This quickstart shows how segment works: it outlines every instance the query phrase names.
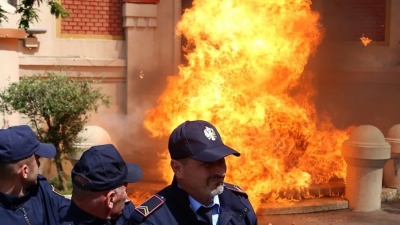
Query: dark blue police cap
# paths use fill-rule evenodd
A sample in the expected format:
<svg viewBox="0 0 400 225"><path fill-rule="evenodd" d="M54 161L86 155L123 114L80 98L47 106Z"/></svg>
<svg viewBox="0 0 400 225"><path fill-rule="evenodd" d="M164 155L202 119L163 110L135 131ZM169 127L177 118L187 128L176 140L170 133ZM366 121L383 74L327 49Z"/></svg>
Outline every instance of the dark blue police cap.
<svg viewBox="0 0 400 225"><path fill-rule="evenodd" d="M120 186L124 183L132 183L140 180L142 176L142 169L136 164L126 164L116 148L111 144L94 146L84 152L79 160L74 166L71 173L73 184L84 190L95 191L105 191L114 189ZM82 183L73 178L78 175L85 179L88 182Z"/></svg>
<svg viewBox="0 0 400 225"><path fill-rule="evenodd" d="M0 129L0 162L6 163L11 162L18 161L33 155L37 155L41 157L49 158L53 158L56 153L56 149L53 145L49 144L40 143L32 130L29 126L25 125L21 125L19 126L13 126L6 129Z"/></svg>
<svg viewBox="0 0 400 225"><path fill-rule="evenodd" d="M178 126L171 134L169 140L168 148L172 159L182 159L187 157L204 162L214 162L232 154L236 156L240 156L240 153L224 144L218 131L211 123L200 120L194 121L187 121Z"/></svg>

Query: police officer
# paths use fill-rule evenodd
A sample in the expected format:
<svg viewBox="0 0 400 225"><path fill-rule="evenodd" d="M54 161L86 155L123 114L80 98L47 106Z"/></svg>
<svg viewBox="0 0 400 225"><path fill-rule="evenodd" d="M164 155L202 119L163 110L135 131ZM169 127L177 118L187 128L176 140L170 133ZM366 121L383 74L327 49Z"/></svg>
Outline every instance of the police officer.
<svg viewBox="0 0 400 225"><path fill-rule="evenodd" d="M199 120L195 121L187 121L177 127L170 136L168 148L171 158L171 166L174 173L174 178L172 184L168 186L137 207L132 215L131 221L148 225L214 225L218 224L231 225L252 225L257 224L257 218L245 192L235 185L224 183L226 168L225 157L229 155L240 156L238 152L223 144L221 137L216 128L211 123L204 121Z"/></svg>
<svg viewBox="0 0 400 225"><path fill-rule="evenodd" d="M132 183L141 179L142 175L142 169L136 164L126 164L118 151L112 144L94 146L84 152L79 160L74 166L72 170L71 177L73 183L72 200L70 207L62 216L63 224L72 224L76 225L83 224L93 224L97 225L110 224L124 224L128 222L129 216L133 213L134 207L133 203L127 200L126 188L128 183Z"/></svg>
<svg viewBox="0 0 400 225"><path fill-rule="evenodd" d="M56 192L54 188L47 182L46 178L38 173L40 164L39 157L52 158L56 155L56 150L53 145L40 143L29 126L24 125L11 127L7 129L0 129L0 224L17 224L40 225L49 225L60 224L59 212L64 209L68 208L70 201Z"/></svg>

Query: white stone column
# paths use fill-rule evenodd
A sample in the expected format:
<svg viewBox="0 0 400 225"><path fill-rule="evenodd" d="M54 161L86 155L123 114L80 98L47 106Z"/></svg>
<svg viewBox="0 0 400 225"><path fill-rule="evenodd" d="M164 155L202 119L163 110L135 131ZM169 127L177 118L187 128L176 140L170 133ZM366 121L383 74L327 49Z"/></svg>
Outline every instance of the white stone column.
<svg viewBox="0 0 400 225"><path fill-rule="evenodd" d="M129 120L127 121L125 137L120 139L128 140L124 144L129 146L129 150L124 152L125 160L139 163L143 170L144 175L139 186L147 182L152 184L165 182L157 168L159 157L156 157L158 153L167 151L166 140L157 140L149 136L149 132L142 126L145 119L145 112L153 107L157 99L165 88L167 77L178 73L178 67L181 57L181 37L175 34L176 25L181 17L181 0L123 0L124 4L123 9L123 19L125 31L126 49L126 60L127 64L126 73L126 113Z"/></svg>
<svg viewBox="0 0 400 225"><path fill-rule="evenodd" d="M363 125L354 129L350 135L349 140L345 141L342 146L342 154L347 164L345 197L349 202L349 208L356 211L370 211L379 210L381 207L381 196L382 186L383 166L390 157L390 145L386 142L383 134L378 128L368 125Z"/></svg>
<svg viewBox="0 0 400 225"><path fill-rule="evenodd" d="M8 86L10 83L19 81L19 58L18 54L19 50L19 39L25 39L26 35L25 30L16 29L0 28L0 88L1 90ZM8 115L4 116L0 114L0 127L6 127L10 126L19 125L19 118L18 114Z"/></svg>
<svg viewBox="0 0 400 225"><path fill-rule="evenodd" d="M157 81L157 63L158 59L155 53L155 32L157 25L157 4L125 3L123 6L123 11L126 45L127 75L127 113L130 114L138 111L139 105L136 101L140 101L139 98L145 95L144 91L149 91L143 87L151 87L151 83Z"/></svg>
<svg viewBox="0 0 400 225"><path fill-rule="evenodd" d="M162 57L173 57L173 55L160 55L156 42L164 37L159 35L157 19L158 15L158 8L157 1L145 0L125 0L123 11L126 46L126 59L127 63L126 74L126 92L127 96L126 109L127 117L130 118L127 122L125 138L129 143L125 143L131 148L126 152L126 161L131 161L139 163L146 175L140 180L143 182L156 180L160 178L157 168L158 157L156 156L159 149L155 141L148 137L148 133L143 126L145 119L145 112L152 107L160 93L160 84L165 83L166 76L160 75L164 69L159 63ZM171 29L171 34L175 31Z"/></svg>

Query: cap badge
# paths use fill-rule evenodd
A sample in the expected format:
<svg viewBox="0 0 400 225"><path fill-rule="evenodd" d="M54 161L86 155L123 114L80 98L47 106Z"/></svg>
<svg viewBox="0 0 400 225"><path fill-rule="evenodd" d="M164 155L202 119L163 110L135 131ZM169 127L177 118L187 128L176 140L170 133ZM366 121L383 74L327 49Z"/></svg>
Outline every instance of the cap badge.
<svg viewBox="0 0 400 225"><path fill-rule="evenodd" d="M212 129L214 128L210 128L206 126L204 132L205 136L210 140L214 141L216 140L217 136L214 130Z"/></svg>

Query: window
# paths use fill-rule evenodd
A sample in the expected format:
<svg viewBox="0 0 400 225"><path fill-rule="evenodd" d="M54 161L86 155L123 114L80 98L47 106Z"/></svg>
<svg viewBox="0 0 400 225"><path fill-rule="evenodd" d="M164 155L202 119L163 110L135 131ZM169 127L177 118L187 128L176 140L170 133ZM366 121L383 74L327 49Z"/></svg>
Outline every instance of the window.
<svg viewBox="0 0 400 225"><path fill-rule="evenodd" d="M322 1L322 22L326 30L326 39L336 41L359 41L360 37L365 36L370 38L375 41L385 41L386 35L386 11L387 1L383 0L371 0L367 1L361 0L330 0L328 1Z"/></svg>
<svg viewBox="0 0 400 225"><path fill-rule="evenodd" d="M12 6L16 7L18 3L18 0L7 0L8 4L12 5Z"/></svg>

